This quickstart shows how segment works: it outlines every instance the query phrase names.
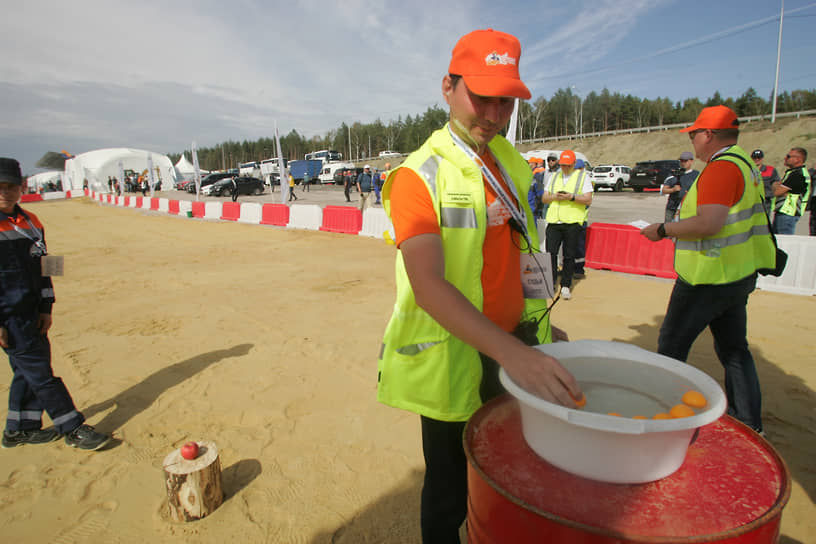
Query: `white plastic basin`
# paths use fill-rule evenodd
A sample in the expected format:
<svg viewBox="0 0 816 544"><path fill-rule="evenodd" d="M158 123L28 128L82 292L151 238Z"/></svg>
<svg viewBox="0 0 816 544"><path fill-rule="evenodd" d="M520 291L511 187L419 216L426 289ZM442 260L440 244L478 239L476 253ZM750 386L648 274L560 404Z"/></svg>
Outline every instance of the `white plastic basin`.
<svg viewBox="0 0 816 544"><path fill-rule="evenodd" d="M555 357L576 377L586 396L587 404L580 410L567 408L541 399L520 388L502 369L499 378L508 391L519 400L524 438L532 450L552 465L574 474L595 480L614 483L644 483L668 477L682 465L690 442L697 429L718 419L726 410L725 395L717 382L706 374L685 363L624 343L596 340L580 340L535 346L541 351ZM681 403L682 394L692 389L703 394L709 403L692 417L665 420L631 419L635 414L650 417L659 412L668 412L672 406ZM624 417L610 416L609 412L619 413Z"/></svg>

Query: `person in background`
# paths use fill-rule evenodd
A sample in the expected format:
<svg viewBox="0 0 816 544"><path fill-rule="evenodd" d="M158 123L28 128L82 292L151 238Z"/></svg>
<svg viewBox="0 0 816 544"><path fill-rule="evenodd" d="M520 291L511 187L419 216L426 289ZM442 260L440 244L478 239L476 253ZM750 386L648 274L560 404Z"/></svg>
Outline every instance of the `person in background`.
<svg viewBox="0 0 816 544"><path fill-rule="evenodd" d="M816 191L813 191L812 184L814 179L816 179L816 164L814 164L814 167L810 168L809 173L811 180L811 198L809 202L808 207L810 213L809 222L809 232L810 236L816 236Z"/></svg>
<svg viewBox="0 0 816 544"><path fill-rule="evenodd" d="M358 174L356 181L357 189L360 195L360 210L363 211L372 204L370 198L374 183L370 165L366 164L362 173Z"/></svg>
<svg viewBox="0 0 816 544"><path fill-rule="evenodd" d="M665 222L670 222L674 221L678 210L685 195L700 172L691 168L694 160L694 156L691 152L685 151L681 153L679 160L680 164L680 172L666 178L661 186L661 194L668 195L665 211Z"/></svg>
<svg viewBox="0 0 816 544"><path fill-rule="evenodd" d="M528 160L533 176L533 181L527 196L530 207L537 224L543 220L543 205L541 198L543 195L543 175L546 169L543 166L543 159L536 157L532 157Z"/></svg>
<svg viewBox="0 0 816 544"><path fill-rule="evenodd" d="M770 218L772 209L772 204L774 196L773 191L773 184L781 179L776 169L769 165L764 165L764 152L760 149L756 149L750 154L762 177L764 185L764 197L763 204Z"/></svg>
<svg viewBox="0 0 816 544"><path fill-rule="evenodd" d="M304 177L302 183L302 192L310 192L310 188L311 180L309 172L307 168L304 174Z"/></svg>
<svg viewBox="0 0 816 544"><path fill-rule="evenodd" d="M374 190L376 198L375 204L381 204L381 194L382 188L389 172L391 168L391 163L384 163L384 170L380 172L376 172L374 183Z"/></svg>
<svg viewBox="0 0 816 544"><path fill-rule="evenodd" d="M591 182L583 169L575 169L576 157L572 150L564 150L559 157L560 169L552 175L542 197L542 201L549 205L546 217L547 224L546 235L546 248L551 257L552 265L553 283L557 278L558 250L563 247L563 263L560 284L560 296L567 301L572 297L571 288L582 225L586 220L588 206L592 203L593 191Z"/></svg>
<svg viewBox="0 0 816 544"><path fill-rule="evenodd" d="M290 172L288 180L289 190L289 201L295 200L295 201L299 200L295 193L295 181L291 173Z"/></svg>
<svg viewBox="0 0 816 544"><path fill-rule="evenodd" d="M84 423L85 418L76 408L69 392L61 379L53 375L50 343L47 335L52 323L52 307L55 301L51 272L43 267L43 259L57 259L48 255L43 226L37 216L21 208L17 203L21 196L23 181L18 161L11 158L0 158L0 346L8 356L13 375L8 390L8 413L2 439L2 448L51 442L63 436L67 445L90 451L101 449L110 441L111 435L98 432ZM42 430L42 416L45 410L55 427Z"/></svg>
<svg viewBox="0 0 816 544"><path fill-rule="evenodd" d="M689 190L681 206L678 221L652 224L642 229L640 233L653 242L668 237L676 238L674 264L678 276L671 294L667 311L659 332L658 353L685 362L693 343L707 326L714 337L714 350L724 369L728 413L759 433L763 431L761 415L761 389L754 361L747 342L747 306L749 294L755 289L758 270L775 267L776 251L761 202L763 190L759 174L746 151L737 145L739 126L737 115L727 106L705 107L691 126L680 131L688 133L697 158L707 164Z"/></svg>
<svg viewBox="0 0 816 544"><path fill-rule="evenodd" d="M344 173L344 194L347 202L351 202L350 196L350 192L355 180L354 173L354 169L347 169Z"/></svg>
<svg viewBox="0 0 816 544"><path fill-rule="evenodd" d="M396 273L397 299L385 333L378 364L378 401L419 414L426 471L421 496L421 530L423 543L459 543L459 529L467 514L467 463L462 440L465 423L482 404L505 391L497 376L500 364L516 383L542 398L571 407L583 396L573 376L556 360L529 346L550 340L547 300L526 292L521 280L522 261L533 263L531 250L538 247L538 236L526 197L533 173L516 149L498 133L510 122L515 98L529 99L530 93L519 77L520 44L514 36L493 30L477 30L462 37L454 48L447 75L442 80L442 94L450 110L449 123L432 134L421 147L389 174L383 189L383 207L395 226L397 249ZM566 340L566 334L553 326L552 336Z"/></svg>
<svg viewBox="0 0 816 544"><path fill-rule="evenodd" d="M793 235L797 224L804 211L806 204L810 197L810 175L805 165L807 158L807 151L803 148L797 147L790 150L785 157L784 165L788 168L782 180L773 184L774 200L774 209L773 228L775 234Z"/></svg>
<svg viewBox="0 0 816 544"><path fill-rule="evenodd" d="M585 277L586 234L588 225L588 218L589 206L586 206L584 220L581 226L576 254L575 265L574 279L584 279ZM576 170L585 171L585 162L581 159L576 159ZM591 176L587 173L585 173L586 178L589 178L591 183Z"/></svg>
<svg viewBox="0 0 816 544"><path fill-rule="evenodd" d="M231 201L236 202L238 198L238 186L237 181L235 177L231 177Z"/></svg>

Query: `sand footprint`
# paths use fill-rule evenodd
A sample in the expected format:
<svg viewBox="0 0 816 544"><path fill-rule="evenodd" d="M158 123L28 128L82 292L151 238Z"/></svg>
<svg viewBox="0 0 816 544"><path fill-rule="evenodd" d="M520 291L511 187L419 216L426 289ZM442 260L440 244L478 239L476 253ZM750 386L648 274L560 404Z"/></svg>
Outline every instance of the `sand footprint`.
<svg viewBox="0 0 816 544"><path fill-rule="evenodd" d="M110 516L118 507L118 501L106 501L95 506L81 515L78 523L67 530L55 536L52 542L55 544L79 544L91 541L91 537L95 537L92 541L99 541L98 535L105 535L104 541L110 543L115 543L120 541L118 537L108 531Z"/></svg>

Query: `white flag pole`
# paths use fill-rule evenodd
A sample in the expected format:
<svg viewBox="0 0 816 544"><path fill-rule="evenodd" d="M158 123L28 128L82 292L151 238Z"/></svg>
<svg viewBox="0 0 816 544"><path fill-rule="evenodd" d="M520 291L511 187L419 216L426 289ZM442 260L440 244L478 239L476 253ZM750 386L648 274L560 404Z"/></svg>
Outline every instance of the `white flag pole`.
<svg viewBox="0 0 816 544"><path fill-rule="evenodd" d="M200 196L201 179L201 175L199 163L197 153L197 148L196 143L194 140L192 143L192 155L194 171L194 178L196 197L196 201L198 201Z"/></svg>
<svg viewBox="0 0 816 544"><path fill-rule="evenodd" d="M277 123L275 120L275 126L276 148L278 159L280 191L281 195L281 203L287 204L288 200L287 200L289 191L288 180L288 175L284 163L278 130Z"/></svg>
<svg viewBox="0 0 816 544"><path fill-rule="evenodd" d="M124 184L124 168L121 159L118 163L119 187L119 196L122 196L122 192Z"/></svg>
<svg viewBox="0 0 816 544"><path fill-rule="evenodd" d="M507 139L511 145L515 146L517 128L518 116L519 104L519 100L517 97L514 102L514 107L507 133Z"/></svg>
<svg viewBox="0 0 816 544"><path fill-rule="evenodd" d="M148 182L149 182L151 198L155 197L154 196L154 178L153 165L152 154L149 154L147 159L148 169Z"/></svg>

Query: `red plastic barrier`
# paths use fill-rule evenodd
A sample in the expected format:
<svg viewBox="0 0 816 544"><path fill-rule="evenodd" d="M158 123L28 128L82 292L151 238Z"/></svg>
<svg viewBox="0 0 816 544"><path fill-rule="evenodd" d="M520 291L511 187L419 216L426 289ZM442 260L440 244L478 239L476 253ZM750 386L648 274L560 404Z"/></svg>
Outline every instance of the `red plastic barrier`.
<svg viewBox="0 0 816 544"><path fill-rule="evenodd" d="M136 198L135 196L135 207L141 209L143 205L143 197L141 197L137 196Z"/></svg>
<svg viewBox="0 0 816 544"><path fill-rule="evenodd" d="M113 197L113 195L109 194L106 195L106 200L108 204L112 203Z"/></svg>
<svg viewBox="0 0 816 544"><path fill-rule="evenodd" d="M358 234L362 228L362 212L357 208L346 206L327 206L323 208L322 225L319 230L324 231L351 234Z"/></svg>
<svg viewBox="0 0 816 544"><path fill-rule="evenodd" d="M38 194L24 194L23 196L22 194L20 201L24 203L30 202L43 201L43 199L42 195Z"/></svg>
<svg viewBox="0 0 816 544"><path fill-rule="evenodd" d="M196 201L197 202L192 202L192 211L193 217L199 218L203 218L205 215L205 203Z"/></svg>
<svg viewBox="0 0 816 544"><path fill-rule="evenodd" d="M179 209L179 201L177 200L170 200L168 203L168 213L178 215L180 210Z"/></svg>
<svg viewBox="0 0 816 544"><path fill-rule="evenodd" d="M286 227L289 222L290 212L290 208L284 204L269 203L262 206L262 216L259 224L281 226Z"/></svg>
<svg viewBox="0 0 816 544"><path fill-rule="evenodd" d="M226 220L237 221L240 216L240 203L236 202L224 202L222 205L222 212L221 219Z"/></svg>
<svg viewBox="0 0 816 544"><path fill-rule="evenodd" d="M123 200L123 206L125 207L129 207L131 197L127 196L125 196Z"/></svg>
<svg viewBox="0 0 816 544"><path fill-rule="evenodd" d="M656 242L651 242L639 233L639 228L629 225L594 223L588 226L585 265L591 268L654 276L674 279L678 276L674 270L674 244L669 238Z"/></svg>
<svg viewBox="0 0 816 544"><path fill-rule="evenodd" d="M159 208L159 199L157 198L151 198L150 201L150 209L153 210L158 210Z"/></svg>

